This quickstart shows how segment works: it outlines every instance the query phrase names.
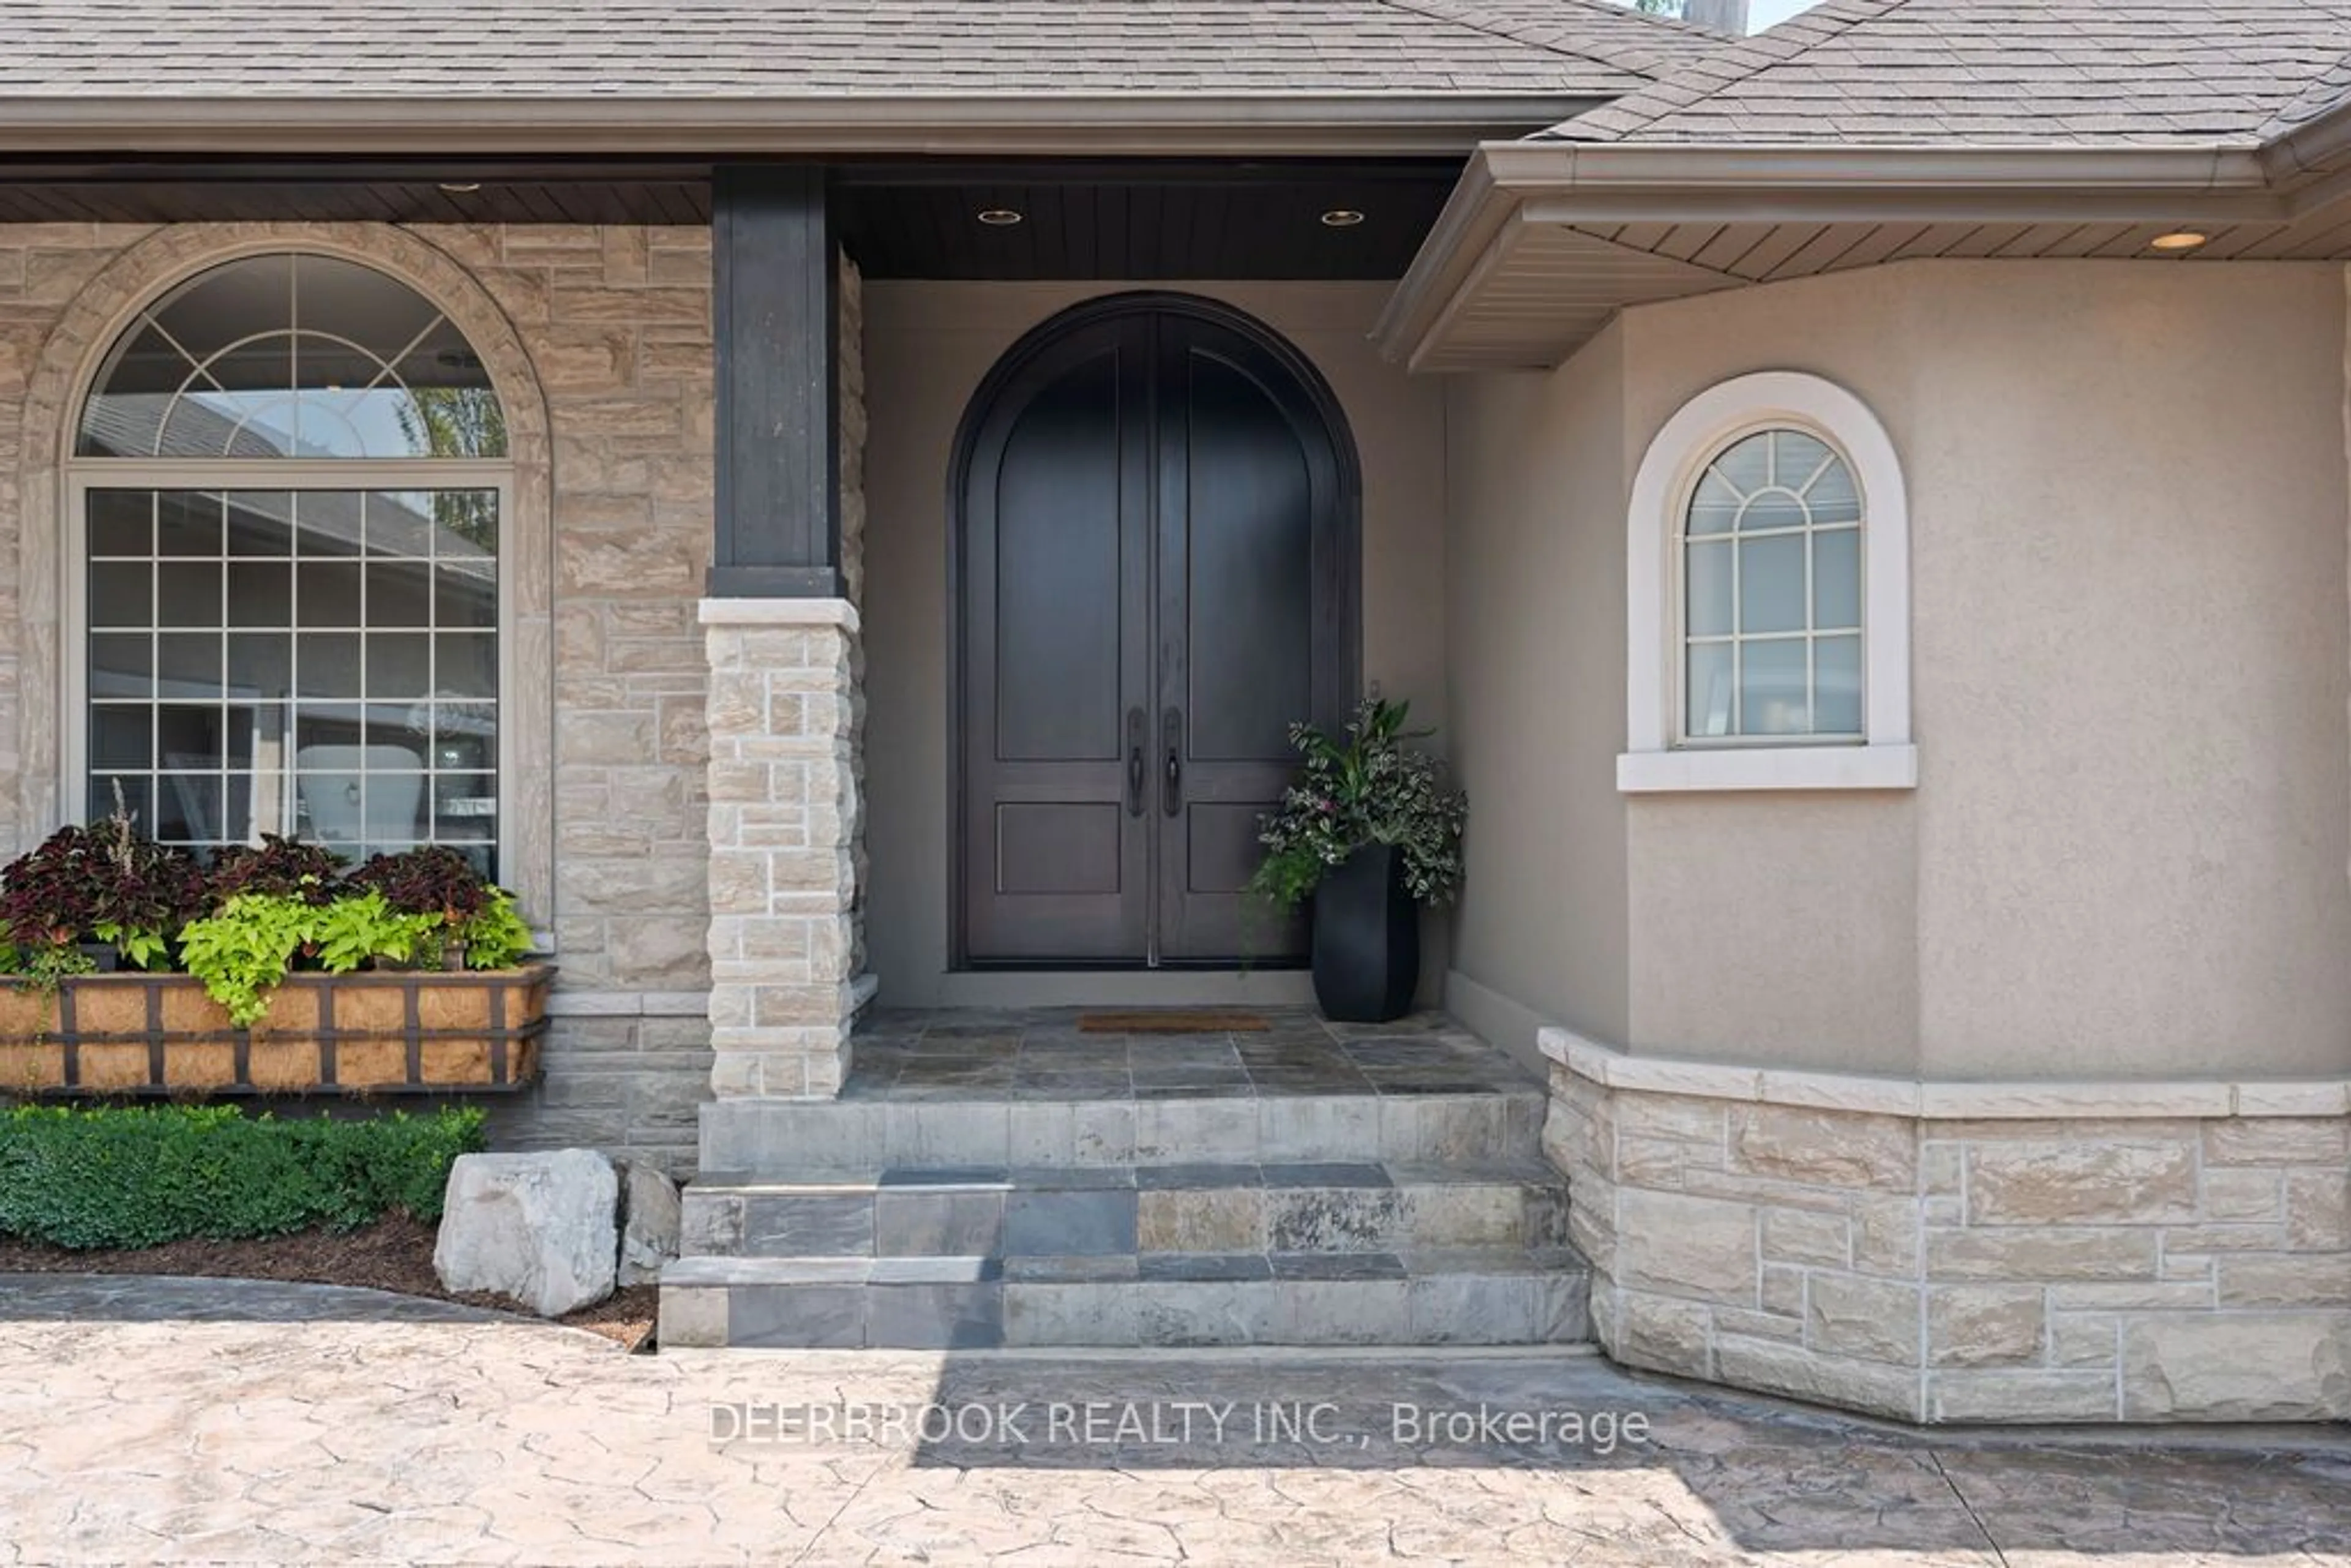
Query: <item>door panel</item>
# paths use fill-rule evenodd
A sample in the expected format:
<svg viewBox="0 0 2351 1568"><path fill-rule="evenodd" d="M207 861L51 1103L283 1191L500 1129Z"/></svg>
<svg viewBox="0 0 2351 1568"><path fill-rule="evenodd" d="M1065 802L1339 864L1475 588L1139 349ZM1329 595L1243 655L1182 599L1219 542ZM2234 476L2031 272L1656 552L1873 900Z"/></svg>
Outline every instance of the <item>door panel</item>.
<svg viewBox="0 0 2351 1568"><path fill-rule="evenodd" d="M1006 387L974 437L964 507L962 885L967 950L975 960L1142 963L1148 959L1150 824L1134 784L1129 717L1147 701L1148 434L1148 338L1131 327L1055 347Z"/></svg>
<svg viewBox="0 0 2351 1568"><path fill-rule="evenodd" d="M998 810L996 888L998 894L1119 894L1123 885L1121 808L1112 803L1006 803Z"/></svg>
<svg viewBox="0 0 2351 1568"><path fill-rule="evenodd" d="M1343 474L1329 419L1290 361L1253 335L1196 308L1132 305L1071 328L1005 378L972 427L960 500L963 951L968 961L1146 964L1280 962L1303 956L1303 927L1251 906L1240 893L1259 862L1258 824L1292 778L1291 724L1340 718L1353 686L1353 580Z"/></svg>
<svg viewBox="0 0 2351 1568"><path fill-rule="evenodd" d="M999 761L1116 760L1123 746L1121 537L1116 526L1121 498L1119 355L1107 353L1075 367L1031 402L1008 436L1000 461L993 573L997 610L995 714Z"/></svg>
<svg viewBox="0 0 2351 1568"><path fill-rule="evenodd" d="M1317 555L1336 550L1337 468L1324 425L1289 368L1253 340L1212 322L1171 317L1158 331L1157 645L1160 706L1183 715L1176 766L1162 762L1163 810L1155 904L1157 949L1165 961L1282 960L1303 956L1303 926L1251 905L1242 891L1257 862L1256 821L1277 806L1296 768L1287 734L1292 723L1332 716L1326 695L1339 685L1318 632L1339 623L1339 607L1320 590Z"/></svg>
<svg viewBox="0 0 2351 1568"><path fill-rule="evenodd" d="M1189 523L1186 544L1188 707L1194 758L1244 761L1288 756L1288 727L1312 712L1312 501L1311 474L1301 444L1273 402L1243 371L1212 354L1190 356L1186 451Z"/></svg>

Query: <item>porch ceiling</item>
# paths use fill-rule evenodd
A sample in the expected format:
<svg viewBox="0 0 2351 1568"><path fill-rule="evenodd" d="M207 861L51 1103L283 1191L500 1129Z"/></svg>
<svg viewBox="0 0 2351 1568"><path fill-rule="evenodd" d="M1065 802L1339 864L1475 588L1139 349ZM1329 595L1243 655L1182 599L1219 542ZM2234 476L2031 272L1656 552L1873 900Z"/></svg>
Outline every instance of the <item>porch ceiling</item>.
<svg viewBox="0 0 2351 1568"><path fill-rule="evenodd" d="M948 160L838 162L831 167L835 226L869 277L926 279L1395 279L1403 277L1458 177L1458 159L1237 161L1188 160ZM585 159L390 161L159 159L123 160L17 160L0 177L0 223L83 222L150 223L269 221L704 225L711 222L713 164L705 162ZM1019 224L996 228L977 221L988 209L1019 213ZM1336 228L1321 221L1327 213L1362 213L1363 223Z"/></svg>
<svg viewBox="0 0 2351 1568"><path fill-rule="evenodd" d="M1483 147L1377 329L1384 351L1420 371L1550 367L1564 361L1624 307L1922 257L2114 259L2203 266L2230 261L2351 259L2351 175L2276 166L2252 149L2066 148L1692 148L1523 142ZM2208 236L2201 247L2180 254L2151 250L2156 236L2186 228Z"/></svg>
<svg viewBox="0 0 2351 1568"><path fill-rule="evenodd" d="M959 163L848 166L837 175L836 208L843 241L869 277L953 280L1394 279L1404 276L1460 172L1458 159L1395 162L1177 162ZM1018 223L992 226L977 217L982 212L1019 214ZM1333 214L1360 214L1360 223L1333 227L1322 219Z"/></svg>

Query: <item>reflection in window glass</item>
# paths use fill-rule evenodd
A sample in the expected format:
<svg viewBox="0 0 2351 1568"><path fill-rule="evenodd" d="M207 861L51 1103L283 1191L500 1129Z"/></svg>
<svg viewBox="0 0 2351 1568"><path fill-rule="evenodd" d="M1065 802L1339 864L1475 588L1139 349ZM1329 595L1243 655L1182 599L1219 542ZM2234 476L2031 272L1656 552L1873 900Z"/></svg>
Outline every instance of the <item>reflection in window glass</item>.
<svg viewBox="0 0 2351 1568"><path fill-rule="evenodd" d="M356 263L314 256L269 256L227 263L193 277L146 309L113 346L83 413L77 450L78 456L270 459L501 458L508 454L503 411L481 361L445 316L404 284ZM456 499L443 504L484 519L477 503Z"/></svg>
<svg viewBox="0 0 2351 1568"><path fill-rule="evenodd" d="M354 858L431 841L464 846L487 869L495 867L498 718L496 491L242 491L92 489L88 491L87 664L90 813L111 810L117 788L143 826L165 841L205 848L274 831L331 844ZM209 520L212 559L157 551L163 517ZM191 549L199 534L192 525L174 537Z"/></svg>

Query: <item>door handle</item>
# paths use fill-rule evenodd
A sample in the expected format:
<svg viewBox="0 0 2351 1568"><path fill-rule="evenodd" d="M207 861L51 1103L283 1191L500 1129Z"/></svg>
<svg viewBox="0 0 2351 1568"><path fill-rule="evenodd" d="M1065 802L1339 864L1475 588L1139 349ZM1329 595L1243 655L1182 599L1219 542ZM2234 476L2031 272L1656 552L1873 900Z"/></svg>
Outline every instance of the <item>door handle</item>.
<svg viewBox="0 0 2351 1568"><path fill-rule="evenodd" d="M1169 817L1179 816L1183 807L1182 791L1183 766L1182 762L1183 716L1179 708L1168 707L1163 716L1163 741L1165 754L1163 809Z"/></svg>
<svg viewBox="0 0 2351 1568"><path fill-rule="evenodd" d="M1140 817L1144 813L1145 753L1147 743L1147 716L1144 709L1138 706L1130 710L1127 720L1128 752L1126 782L1128 811L1131 817Z"/></svg>

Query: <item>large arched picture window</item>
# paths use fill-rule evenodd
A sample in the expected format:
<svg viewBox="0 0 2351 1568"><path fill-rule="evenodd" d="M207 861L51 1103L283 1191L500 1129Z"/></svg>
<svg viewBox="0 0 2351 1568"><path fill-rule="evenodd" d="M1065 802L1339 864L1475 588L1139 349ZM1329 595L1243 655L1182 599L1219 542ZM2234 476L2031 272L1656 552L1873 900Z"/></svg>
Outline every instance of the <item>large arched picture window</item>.
<svg viewBox="0 0 2351 1568"><path fill-rule="evenodd" d="M159 839L204 850L277 831L329 844L354 857L433 841L456 844L495 873L501 841L501 531L511 478L503 408L477 355L440 310L404 283L352 261L302 253L237 259L198 274L142 308L108 351L80 413L70 481L78 538L68 598L79 654L68 662L83 722L68 736L68 760L94 817L122 802Z"/></svg>

